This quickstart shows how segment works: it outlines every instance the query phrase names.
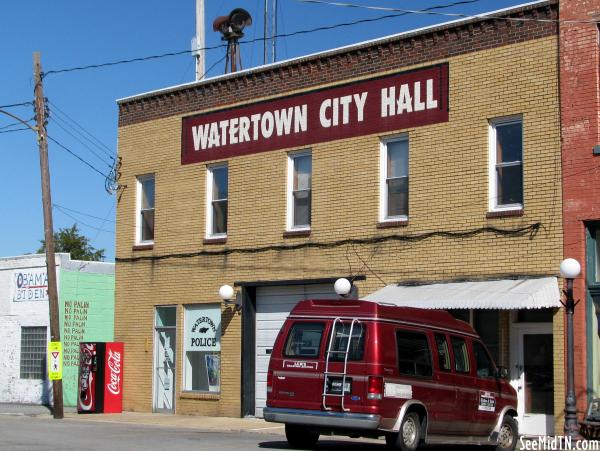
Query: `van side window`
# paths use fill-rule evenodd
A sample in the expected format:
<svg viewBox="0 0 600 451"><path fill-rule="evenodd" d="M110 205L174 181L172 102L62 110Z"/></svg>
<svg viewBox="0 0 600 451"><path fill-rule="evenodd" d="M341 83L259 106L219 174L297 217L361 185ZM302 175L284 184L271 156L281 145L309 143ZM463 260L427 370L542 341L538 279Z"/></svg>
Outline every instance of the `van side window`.
<svg viewBox="0 0 600 451"><path fill-rule="evenodd" d="M422 333L403 331L396 331L398 355L398 365L400 374L412 376L432 376L432 366L430 349L426 335Z"/></svg>
<svg viewBox="0 0 600 451"><path fill-rule="evenodd" d="M337 351L330 354L329 360L334 361L343 361L345 358L345 353L348 345L348 341L351 325L350 321L345 323L336 323L334 339L331 348L332 351ZM363 325L359 323L355 323L353 328L348 355L348 361L359 361L363 359L364 349L364 336Z"/></svg>
<svg viewBox="0 0 600 451"><path fill-rule="evenodd" d="M438 359L439 369L445 371L451 371L451 363L449 349L447 340L445 335L435 333L435 337Z"/></svg>
<svg viewBox="0 0 600 451"><path fill-rule="evenodd" d="M470 373L470 367L469 358L468 354L466 341L462 338L456 337L453 336L451 339L454 356L455 364L455 371L463 373Z"/></svg>
<svg viewBox="0 0 600 451"><path fill-rule="evenodd" d="M486 350L482 344L477 341L473 341L473 346L474 354L476 362L476 369L478 377L493 377L495 373L495 368L493 363Z"/></svg>
<svg viewBox="0 0 600 451"><path fill-rule="evenodd" d="M289 357L314 358L319 357L320 346L324 328L324 323L304 323L295 323L292 327L287 338L284 350L284 356Z"/></svg>

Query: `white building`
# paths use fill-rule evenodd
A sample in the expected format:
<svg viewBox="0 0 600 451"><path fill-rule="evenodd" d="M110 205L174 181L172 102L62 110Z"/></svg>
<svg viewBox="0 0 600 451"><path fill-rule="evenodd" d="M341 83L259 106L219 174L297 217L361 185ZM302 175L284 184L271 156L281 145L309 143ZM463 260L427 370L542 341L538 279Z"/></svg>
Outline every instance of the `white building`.
<svg viewBox="0 0 600 451"><path fill-rule="evenodd" d="M45 255L39 254L0 258L0 402L39 404L49 404L52 399L50 382L47 376L47 344L50 338L49 323L49 305L47 291L47 276ZM79 341L112 341L114 318L114 264L71 260L70 254L56 254L57 277L60 309L61 337L63 344L63 383L65 405L76 405L77 352ZM78 317L81 326L77 334L70 330L70 317L74 304L79 305Z"/></svg>

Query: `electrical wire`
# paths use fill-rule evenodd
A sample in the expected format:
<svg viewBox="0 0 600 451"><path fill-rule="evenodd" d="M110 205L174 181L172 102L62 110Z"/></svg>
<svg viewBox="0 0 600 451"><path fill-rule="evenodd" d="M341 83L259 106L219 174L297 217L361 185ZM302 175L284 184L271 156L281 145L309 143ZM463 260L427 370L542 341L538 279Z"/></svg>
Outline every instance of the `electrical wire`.
<svg viewBox="0 0 600 451"><path fill-rule="evenodd" d="M84 226L100 232L102 232L114 234L115 232L111 230L107 230L96 227L86 223L75 217L66 212L59 209L58 210L63 214L77 222L76 223L76 224L80 224Z"/></svg>
<svg viewBox="0 0 600 451"><path fill-rule="evenodd" d="M234 254L253 254L273 251L277 252L312 248L321 249L332 248L349 245L374 244L391 241L408 242L416 242L435 237L460 238L468 238L486 233L502 236L522 236L529 235L529 239L533 239L543 224L538 222L523 227L511 229L503 229L489 226L463 231L435 231L416 234L375 236L367 238L351 238L329 242L308 242L291 245L271 245L254 248L228 248L213 251L205 250L191 252L144 256L116 258L115 261L122 262L155 261L177 258L189 258L201 256L210 256L219 255L224 256Z"/></svg>
<svg viewBox="0 0 600 451"><path fill-rule="evenodd" d="M30 130L29 128L23 127L22 128L14 129L4 130L0 131L0 133L8 133L22 131L26 130Z"/></svg>
<svg viewBox="0 0 600 451"><path fill-rule="evenodd" d="M114 161L114 150L110 148L98 138L92 134L65 112L61 109L54 103L48 99L48 103L52 106L53 110L55 110L62 116L74 124L77 128L83 132L82 136L89 142L94 145L102 151L107 156ZM87 137L83 135L84 133Z"/></svg>
<svg viewBox="0 0 600 451"><path fill-rule="evenodd" d="M387 19L400 17L411 14L430 12L436 9L448 8L454 6L478 2L479 0L463 0L444 5L438 5L416 11L406 10L399 10L400 12L394 14L390 14L374 18L362 19L350 22L346 22L287 33L278 34L274 36L264 37L259 37L251 40L239 41L239 44L250 44L276 38L284 38L308 34L316 32L324 31L366 23L374 22ZM157 59L194 53L198 51L207 51L222 48L227 48L227 43L214 46L209 46L198 49L179 51L115 61L75 67L52 70L44 72L43 76L54 74L58 74L84 70L101 68L118 65ZM542 19L529 19L532 20L545 21ZM488 15L483 17L491 18Z"/></svg>
<svg viewBox="0 0 600 451"><path fill-rule="evenodd" d="M107 219L108 218L103 218L86 213L73 209L65 207L61 205L54 203L53 202L53 207L59 210L64 210L80 215L95 219L105 222L108 222L115 223L115 221Z"/></svg>
<svg viewBox="0 0 600 451"><path fill-rule="evenodd" d="M572 19L562 20L564 19L550 19L530 18L518 17L496 16L486 13L471 15L459 13L447 13L432 11L427 9L419 10L415 10L399 8L375 6L364 5L323 0L295 0L302 3L310 3L344 7L366 9L380 11L390 11L401 12L409 14L423 14L468 19L488 19L523 22L538 22L562 24L598 24L600 21L596 20Z"/></svg>
<svg viewBox="0 0 600 451"><path fill-rule="evenodd" d="M78 142L89 151L97 158L109 168L112 168L112 163L107 162L104 158L95 151L85 142L81 139L75 135L61 124L61 121L64 125L64 121L58 117L50 117L53 119L53 123L60 128ZM114 162L114 157L113 160Z"/></svg>
<svg viewBox="0 0 600 451"><path fill-rule="evenodd" d="M25 102L13 104L5 105L0 105L0 108L8 108L24 106L33 105L33 102L31 101L27 102Z"/></svg>
<svg viewBox="0 0 600 451"><path fill-rule="evenodd" d="M7 129L13 127L17 125L22 125L22 122L16 122L0 127L0 131L1 130ZM33 118L26 121L25 122L25 123L29 123L35 118Z"/></svg>
<svg viewBox="0 0 600 451"><path fill-rule="evenodd" d="M105 178L108 178L108 175L102 172L90 163L78 155L73 151L69 148L50 136L51 135L46 135L49 140L50 140L76 158L81 162L100 175Z"/></svg>

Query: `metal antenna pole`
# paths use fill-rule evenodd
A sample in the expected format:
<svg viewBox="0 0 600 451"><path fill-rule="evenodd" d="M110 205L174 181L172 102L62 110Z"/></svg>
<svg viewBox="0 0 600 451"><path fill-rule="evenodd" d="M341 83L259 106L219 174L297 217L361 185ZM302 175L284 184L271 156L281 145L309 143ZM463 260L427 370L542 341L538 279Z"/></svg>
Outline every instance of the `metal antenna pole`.
<svg viewBox="0 0 600 451"><path fill-rule="evenodd" d="M52 207L48 158L48 147L46 129L46 119L45 100L43 92L43 79L39 52L33 52L35 92L35 108L40 161L41 183L45 238L46 260L48 283L49 308L51 341L60 342L59 310L57 288L55 253L53 230ZM63 397L62 380L53 380L53 418L62 419L64 415L63 408Z"/></svg>

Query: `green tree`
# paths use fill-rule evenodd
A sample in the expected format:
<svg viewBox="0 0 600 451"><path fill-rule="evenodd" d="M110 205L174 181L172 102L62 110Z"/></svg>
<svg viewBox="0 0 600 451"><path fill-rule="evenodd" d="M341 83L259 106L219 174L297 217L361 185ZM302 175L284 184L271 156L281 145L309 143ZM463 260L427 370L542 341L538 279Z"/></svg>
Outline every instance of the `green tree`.
<svg viewBox="0 0 600 451"><path fill-rule="evenodd" d="M103 261L105 257L105 249L96 249L90 245L90 240L79 232L76 223L73 226L59 229L59 231L54 233L55 252L60 253L70 253L71 258L75 260L96 261ZM45 240L40 240L41 246L36 253L45 253Z"/></svg>

